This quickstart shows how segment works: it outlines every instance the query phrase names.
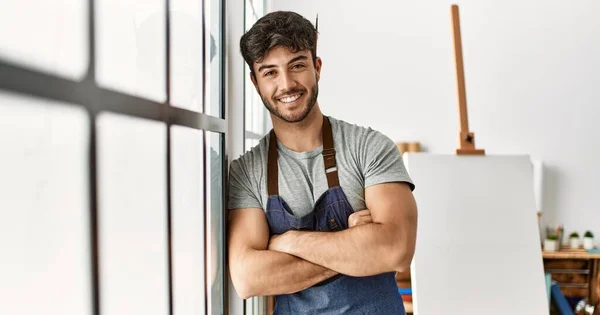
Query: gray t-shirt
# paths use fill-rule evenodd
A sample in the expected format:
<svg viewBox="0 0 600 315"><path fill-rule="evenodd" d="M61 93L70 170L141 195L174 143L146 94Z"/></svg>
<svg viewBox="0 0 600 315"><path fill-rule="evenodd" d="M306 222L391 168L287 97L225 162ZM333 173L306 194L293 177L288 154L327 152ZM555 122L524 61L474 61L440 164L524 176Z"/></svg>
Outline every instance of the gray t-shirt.
<svg viewBox="0 0 600 315"><path fill-rule="evenodd" d="M392 182L407 182L413 190L414 186L405 168L399 150L391 139L377 131L347 123L330 117L332 127L340 185L355 211L366 209L364 196L365 188L381 183ZM298 217L304 216L312 211L315 203L328 188L321 148L306 152L294 152L278 142L279 194L290 207L294 215ZM266 211L268 197L267 184L267 170L269 135L267 134L256 146L239 158L233 161L230 168L228 209L253 208L261 208Z"/></svg>

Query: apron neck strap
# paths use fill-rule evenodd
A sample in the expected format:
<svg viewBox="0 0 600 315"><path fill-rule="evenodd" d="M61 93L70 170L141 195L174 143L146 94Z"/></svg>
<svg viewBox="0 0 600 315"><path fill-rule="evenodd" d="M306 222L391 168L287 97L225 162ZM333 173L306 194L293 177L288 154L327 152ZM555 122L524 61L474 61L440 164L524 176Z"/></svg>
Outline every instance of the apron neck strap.
<svg viewBox="0 0 600 315"><path fill-rule="evenodd" d="M322 154L324 161L324 166L329 188L331 188L339 186L338 169L337 170L335 151L332 130L332 128L328 117L324 116L323 119L322 135L323 139L323 150Z"/></svg>
<svg viewBox="0 0 600 315"><path fill-rule="evenodd" d="M323 146L323 150L322 154L324 161L324 166L329 188L331 188L339 186L339 181L335 155L335 151L331 124L327 116L323 116L322 134ZM277 139L273 129L272 131L271 129L268 153L267 178L268 176L268 192L269 196L278 195L278 164Z"/></svg>
<svg viewBox="0 0 600 315"><path fill-rule="evenodd" d="M279 195L278 188L278 162L277 143L277 139L273 129L272 129L270 133L270 139L269 144L267 172L268 182L268 193L269 197L275 195Z"/></svg>

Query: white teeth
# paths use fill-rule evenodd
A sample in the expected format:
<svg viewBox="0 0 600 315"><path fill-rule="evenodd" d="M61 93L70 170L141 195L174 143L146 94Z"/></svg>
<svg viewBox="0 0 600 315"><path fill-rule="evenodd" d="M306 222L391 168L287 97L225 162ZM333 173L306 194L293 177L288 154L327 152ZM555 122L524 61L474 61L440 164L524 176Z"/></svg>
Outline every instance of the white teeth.
<svg viewBox="0 0 600 315"><path fill-rule="evenodd" d="M296 100L302 95L299 94L297 94L295 95L283 98L280 99L281 102L288 103L292 102Z"/></svg>

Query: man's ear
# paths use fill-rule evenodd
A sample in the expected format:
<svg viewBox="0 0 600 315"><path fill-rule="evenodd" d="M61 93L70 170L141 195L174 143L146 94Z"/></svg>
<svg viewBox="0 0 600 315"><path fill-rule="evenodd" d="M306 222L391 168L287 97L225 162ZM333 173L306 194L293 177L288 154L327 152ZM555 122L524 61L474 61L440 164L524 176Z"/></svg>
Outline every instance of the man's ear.
<svg viewBox="0 0 600 315"><path fill-rule="evenodd" d="M322 59L319 57L317 57L315 61L316 76L318 82L320 79L320 75L322 64Z"/></svg>

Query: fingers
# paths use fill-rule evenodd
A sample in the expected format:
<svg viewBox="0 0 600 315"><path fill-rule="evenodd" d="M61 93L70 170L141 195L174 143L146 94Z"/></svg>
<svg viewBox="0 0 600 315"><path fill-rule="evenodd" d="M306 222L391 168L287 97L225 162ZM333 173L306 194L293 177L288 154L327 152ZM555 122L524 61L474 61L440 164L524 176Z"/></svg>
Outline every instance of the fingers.
<svg viewBox="0 0 600 315"><path fill-rule="evenodd" d="M373 222L370 216L363 216L359 218L359 219L355 225L356 226L364 224L374 223Z"/></svg>
<svg viewBox="0 0 600 315"><path fill-rule="evenodd" d="M370 216L370 211L367 209L363 209L365 210L356 211L351 215L364 216Z"/></svg>
<svg viewBox="0 0 600 315"><path fill-rule="evenodd" d="M371 212L367 209L363 210L357 211L350 215L348 219L348 225L349 227L353 227L364 224L373 223L370 213Z"/></svg>
<svg viewBox="0 0 600 315"><path fill-rule="evenodd" d="M353 227L357 225L359 220L360 216L359 212L353 212L348 218L348 225L349 227Z"/></svg>
<svg viewBox="0 0 600 315"><path fill-rule="evenodd" d="M373 222L370 216L362 216L364 217L359 217L354 225L355 226L357 226L365 224L373 223Z"/></svg>

